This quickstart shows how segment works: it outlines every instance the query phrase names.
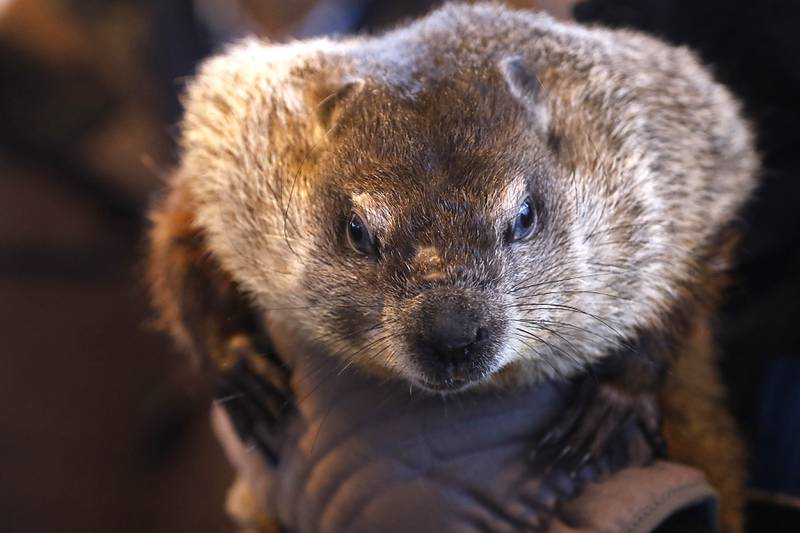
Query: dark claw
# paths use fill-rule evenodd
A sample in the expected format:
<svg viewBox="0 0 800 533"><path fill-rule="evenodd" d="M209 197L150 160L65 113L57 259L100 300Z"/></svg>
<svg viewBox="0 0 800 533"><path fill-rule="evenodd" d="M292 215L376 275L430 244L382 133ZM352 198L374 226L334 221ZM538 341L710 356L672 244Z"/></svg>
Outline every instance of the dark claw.
<svg viewBox="0 0 800 533"><path fill-rule="evenodd" d="M658 429L654 430L648 427L643 420L639 419L638 418L637 423L642 433L653 452L655 458L667 458L667 448L666 443L661 433Z"/></svg>
<svg viewBox="0 0 800 533"><path fill-rule="evenodd" d="M583 468L585 466L589 464L593 457L592 453L591 452L587 452L581 459L579 463L579 468Z"/></svg>
<svg viewBox="0 0 800 533"><path fill-rule="evenodd" d="M250 409L241 402L236 399L232 399L223 403L222 405L229 417L239 438L244 442L255 446L266 460L273 466L277 465L278 459L276 448L271 442L270 433L261 422L257 422Z"/></svg>
<svg viewBox="0 0 800 533"><path fill-rule="evenodd" d="M282 418L291 403L291 398L288 391L285 387L278 388L268 381L255 373L246 362L242 360L232 370L243 393L250 397L252 400L264 406L265 410L269 412L269 418L276 422Z"/></svg>
<svg viewBox="0 0 800 533"><path fill-rule="evenodd" d="M277 465L279 458L277 451L277 445L270 443L274 440L273 436L273 432L262 423L256 423L252 432L252 442L267 461L273 466Z"/></svg>
<svg viewBox="0 0 800 533"><path fill-rule="evenodd" d="M246 409L237 402L234 396L223 393L217 400L225 410L232 424L234 429L241 440L243 440L251 434L253 424L253 420L251 415L247 413Z"/></svg>

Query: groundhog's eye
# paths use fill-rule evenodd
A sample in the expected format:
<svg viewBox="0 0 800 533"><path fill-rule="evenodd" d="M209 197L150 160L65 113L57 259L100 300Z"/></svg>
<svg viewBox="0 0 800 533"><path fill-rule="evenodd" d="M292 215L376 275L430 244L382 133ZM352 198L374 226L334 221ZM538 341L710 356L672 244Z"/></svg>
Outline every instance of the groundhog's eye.
<svg viewBox="0 0 800 533"><path fill-rule="evenodd" d="M534 206L529 196L520 205L517 215L510 224L506 236L506 242L512 242L522 240L532 235L537 225L537 218Z"/></svg>
<svg viewBox="0 0 800 533"><path fill-rule="evenodd" d="M359 215L355 213L351 213L347 223L346 232L348 244L358 253L364 255L374 255L376 251L375 241L370 234L369 230Z"/></svg>

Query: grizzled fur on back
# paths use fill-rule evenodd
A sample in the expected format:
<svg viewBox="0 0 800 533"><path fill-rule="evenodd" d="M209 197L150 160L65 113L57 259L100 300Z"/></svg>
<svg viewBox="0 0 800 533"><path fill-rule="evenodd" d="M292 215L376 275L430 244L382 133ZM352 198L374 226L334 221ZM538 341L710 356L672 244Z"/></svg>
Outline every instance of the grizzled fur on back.
<svg viewBox="0 0 800 533"><path fill-rule="evenodd" d="M751 191L756 160L748 130L732 97L700 66L692 53L636 33L585 28L556 22L547 16L482 5L445 7L425 19L378 37L323 39L277 46L249 39L206 63L189 89L182 144L184 161L171 186L189 197L195 226L203 233L214 258L259 308L274 310L345 360L384 369L424 385L432 377L421 355L415 357L413 333L438 305L457 304L486 323L492 337L469 379L523 381L571 374L647 331L664 327L674 307L702 298L706 282L724 268L725 256L716 253L722 235ZM349 213L361 216L379 245L377 258L353 254L344 237ZM530 195L538 221L534 234L524 242L504 242L504 236L525 195Z"/></svg>

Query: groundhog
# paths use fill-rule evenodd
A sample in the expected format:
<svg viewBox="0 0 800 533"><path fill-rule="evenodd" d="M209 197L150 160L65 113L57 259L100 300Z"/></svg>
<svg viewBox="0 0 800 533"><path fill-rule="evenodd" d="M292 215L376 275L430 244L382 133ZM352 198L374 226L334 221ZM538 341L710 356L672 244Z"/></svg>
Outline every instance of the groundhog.
<svg viewBox="0 0 800 533"><path fill-rule="evenodd" d="M432 394L456 394L462 390L518 387L544 380L578 381L575 399L556 425L530 448L569 472L604 456L632 423L644 431L653 449L675 459L702 468L721 493L725 531L741 531L743 453L714 364L709 324L735 244L737 215L754 188L757 163L751 133L737 103L689 51L632 31L614 31L558 22L546 15L489 5L450 5L382 35L317 39L280 45L248 38L205 63L188 89L181 141L182 159L152 217L150 276L153 297L164 327L225 383L224 391L251 391L242 408L253 416L239 425L254 437L277 428L291 398L285 370L259 325L261 313L276 316L345 364L408 381L411 387Z"/></svg>

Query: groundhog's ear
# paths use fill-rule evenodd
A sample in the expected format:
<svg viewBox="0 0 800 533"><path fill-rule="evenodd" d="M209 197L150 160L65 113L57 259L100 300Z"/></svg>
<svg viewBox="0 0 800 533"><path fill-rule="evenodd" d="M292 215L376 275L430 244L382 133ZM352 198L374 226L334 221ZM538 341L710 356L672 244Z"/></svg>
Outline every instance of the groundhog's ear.
<svg viewBox="0 0 800 533"><path fill-rule="evenodd" d="M315 112L321 126L325 132L329 131L335 127L343 112L352 101L363 89L365 82L361 79L346 79L336 83L325 83L317 84L311 92L312 104L315 108Z"/></svg>
<svg viewBox="0 0 800 533"><path fill-rule="evenodd" d="M228 273L224 271L209 250L203 233L196 225L192 201L188 193L173 184L164 200L151 212L152 226L149 237L148 275L152 299L157 312L161 328L167 331L204 366L210 364L223 369L228 363L230 341L238 336L251 336L254 328L254 314L250 305Z"/></svg>
<svg viewBox="0 0 800 533"><path fill-rule="evenodd" d="M500 70L511 93L526 106L533 116L537 130L541 133L546 133L548 126L549 116L545 102L544 88L535 71L521 57L515 56L500 60Z"/></svg>

